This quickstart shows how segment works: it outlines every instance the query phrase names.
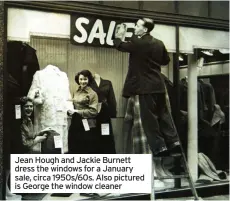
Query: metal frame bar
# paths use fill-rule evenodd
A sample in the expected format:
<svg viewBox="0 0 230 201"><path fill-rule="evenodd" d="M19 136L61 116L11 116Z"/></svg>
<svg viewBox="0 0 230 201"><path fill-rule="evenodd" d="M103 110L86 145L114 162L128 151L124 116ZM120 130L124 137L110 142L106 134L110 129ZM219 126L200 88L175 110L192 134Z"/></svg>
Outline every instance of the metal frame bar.
<svg viewBox="0 0 230 201"><path fill-rule="evenodd" d="M97 16L102 16L115 18L113 17L118 15L119 12L119 18L124 19L137 19L141 16L149 17L154 19L156 23L166 24L171 25L177 25L181 26L203 28L217 30L222 30L229 31L229 20L214 19L210 18L203 17L191 16L183 15L175 13L169 13L155 12L137 9L130 9L124 8L114 7L98 4L92 4L81 1L71 2L66 2L62 1L58 2L54 1L47 2L43 1L38 2L34 1L5 1L5 5L18 8L31 9L64 13L70 14L75 13L80 13L89 14ZM174 2L176 7L178 2Z"/></svg>
<svg viewBox="0 0 230 201"><path fill-rule="evenodd" d="M8 15L7 6L4 5L4 30L3 53L3 117L4 119L4 114L6 114L6 105L7 99L6 101L7 93L7 82L8 78L7 67L7 19ZM5 121L3 121L3 173L3 177L2 182L3 180L2 189L2 198L5 199L6 199L6 165L4 165L6 162L6 153L4 152L5 148L5 141L6 135L4 135L4 129L7 122Z"/></svg>

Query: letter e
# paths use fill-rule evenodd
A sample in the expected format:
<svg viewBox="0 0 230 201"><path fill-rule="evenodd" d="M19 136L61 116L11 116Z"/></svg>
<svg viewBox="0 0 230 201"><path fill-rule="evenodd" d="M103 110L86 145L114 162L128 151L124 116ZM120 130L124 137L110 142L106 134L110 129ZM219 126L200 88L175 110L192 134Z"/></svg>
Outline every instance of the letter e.
<svg viewBox="0 0 230 201"><path fill-rule="evenodd" d="M127 26L126 30L127 29L131 28L134 29L135 27L135 23L123 23L126 24L126 28ZM125 37L126 39L126 37L131 38L133 34L132 32L126 32Z"/></svg>

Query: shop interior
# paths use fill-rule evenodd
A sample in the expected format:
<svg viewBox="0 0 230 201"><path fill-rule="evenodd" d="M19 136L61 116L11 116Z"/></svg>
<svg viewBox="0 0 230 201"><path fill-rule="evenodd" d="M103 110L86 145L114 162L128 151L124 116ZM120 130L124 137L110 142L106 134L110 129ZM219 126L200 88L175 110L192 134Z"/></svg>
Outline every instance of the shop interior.
<svg viewBox="0 0 230 201"><path fill-rule="evenodd" d="M228 183L229 165L229 54L229 49L208 48L208 49L194 47L194 54L181 52L179 58L179 72L180 80L179 84L180 92L180 114L174 114L180 117L180 123L177 128L183 148L188 158L188 164L197 187L208 185L215 185L221 183ZM65 38L42 36L38 33L32 33L30 37L29 41L7 39L7 72L8 76L7 89L7 113L6 120L15 122L13 129L20 128L19 122L15 120L14 108L11 107L18 103L20 97L25 96L30 92L31 86L35 83L34 78L37 71L41 71L51 66L57 70L66 73L68 80L67 86L71 95L75 92L78 86L75 81L75 77L76 73L84 69L89 70L94 76L95 81L100 80L104 80L108 81L112 84L110 89L107 93L107 99L114 99L110 102L113 113L110 117L112 138L108 142L112 145L106 146L102 149L103 154L107 154L111 153L110 147L113 146L116 153L121 154L124 146L132 146L128 142L124 142L122 134L123 121L127 102L122 96L122 89L128 69L128 54L119 52L112 48L84 46L80 45L78 46L71 44L69 38ZM106 199L117 199L136 195L106 194L95 194L26 194L14 195L23 200L57 200ZM153 176L171 176L175 174L175 169L183 175L183 166L175 166L174 158L156 158L154 162L156 170ZM168 179L166 180L156 180L154 188L156 194L188 188L188 182L184 179ZM171 60L169 66L162 66L162 73L165 79L171 106L173 108L175 104L173 77L173 73L175 52L169 52ZM15 137L15 133L20 134L17 130L14 130L14 138L12 138L12 127L8 126L5 131L8 132L6 148L9 153L13 143L21 137ZM65 129L67 133L72 120L68 117L67 122L61 129ZM191 136L197 140L195 143L190 141ZM190 130L188 128L198 129L195 133ZM53 87L58 85L54 80ZM58 153L66 153L65 149ZM20 149L19 144L14 150ZM198 92L194 95L194 91Z"/></svg>

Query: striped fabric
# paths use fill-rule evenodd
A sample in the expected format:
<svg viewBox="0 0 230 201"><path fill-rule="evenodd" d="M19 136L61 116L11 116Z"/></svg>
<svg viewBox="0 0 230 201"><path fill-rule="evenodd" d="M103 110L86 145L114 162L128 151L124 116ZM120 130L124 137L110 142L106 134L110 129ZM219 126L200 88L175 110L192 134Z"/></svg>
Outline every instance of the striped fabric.
<svg viewBox="0 0 230 201"><path fill-rule="evenodd" d="M147 141L147 138L144 132L141 119L140 112L139 95L134 95L136 96L132 96L128 99L127 108L124 120L124 134L126 135L126 139L131 139L131 145L132 149L131 152L135 154L150 154L151 152L150 148ZM127 150L125 150L125 153L127 153Z"/></svg>
<svg viewBox="0 0 230 201"><path fill-rule="evenodd" d="M144 131L141 118L140 111L139 95L137 95L129 97L127 105L123 128L124 140L124 153L144 154L148 154L152 153L147 140L147 137ZM169 111L171 114L171 107L169 97L167 92L167 88L165 86L166 94L165 92L166 100L166 104ZM154 155L159 153L160 152L167 150L167 148L163 146L161 150L155 150ZM131 148L128 146L131 145Z"/></svg>

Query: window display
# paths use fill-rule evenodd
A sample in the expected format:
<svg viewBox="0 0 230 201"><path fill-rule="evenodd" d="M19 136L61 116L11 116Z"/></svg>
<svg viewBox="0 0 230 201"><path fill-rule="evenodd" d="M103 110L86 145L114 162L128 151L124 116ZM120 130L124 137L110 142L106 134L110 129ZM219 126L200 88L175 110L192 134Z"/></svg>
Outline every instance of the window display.
<svg viewBox="0 0 230 201"><path fill-rule="evenodd" d="M225 137L222 133L224 129L224 125L228 124L225 119L228 114L227 110L229 103L228 98L223 98L227 91L229 92L229 86L225 83L229 83L229 76L228 71L225 70L225 65L228 69L229 61L229 51L226 49L225 51L213 49L208 49L198 48L194 50L196 56L194 57L199 65L195 68L197 75L196 79L197 83L197 114L198 128L197 135L198 139L197 146L198 160L197 164L198 170L198 176L197 183L211 183L214 181L226 181L228 169L225 162L229 160L227 144L222 142L228 140L229 133ZM184 149L189 151L188 146L189 142L188 129L189 124L188 115L189 104L188 99L188 73L186 64L187 59L181 70L181 81L180 85L181 93L180 97L181 123L179 129L180 138L182 142ZM221 106L219 105L221 102L219 98L222 93L222 100L225 99L225 104Z"/></svg>
<svg viewBox="0 0 230 201"><path fill-rule="evenodd" d="M6 143L6 152L9 156L16 153L23 154L31 153L52 154L103 154L153 154L153 168L152 173L154 182L152 194L168 189L181 189L176 185L179 179L154 180L154 177L175 177L175 170L183 172L185 168L180 161L176 164L173 154L181 153L180 138L186 154L190 149L198 154L194 161L194 166L203 171L196 183L201 183L211 176L211 181L221 181L226 179L228 166L224 164L216 157L213 150L222 145L214 142L218 134L228 136L227 112L228 106L227 96L230 92L215 79L208 80L199 74L196 93L197 97L198 129L198 141L191 139L191 132L196 138L196 132L188 129L194 114L190 113L193 106L188 103L189 86L189 74L182 65L180 69L180 113L172 115L177 99L175 92L176 84L174 74L177 60L175 36L175 26L161 25L147 18L142 18L137 21L133 20L111 19L106 17L75 14L66 14L50 13L17 9L32 16L25 24L25 31L12 31L13 26L19 18L13 18L8 21L10 27L7 45L7 70L8 74L7 91L7 107L6 120L13 123L5 127ZM202 29L197 31L189 28L190 32L184 27L180 27L180 39L182 52L179 59L181 64L189 61L187 53L193 56L194 61L193 65L197 67L201 64L195 64L197 52L193 50L195 33L203 34ZM76 200L88 198L93 199L115 199L122 198L122 194L105 193L75 194L55 194L45 194L42 199L66 197ZM184 40L183 34L193 33L193 40ZM199 144L199 155L196 149L188 144L195 141ZM201 49L199 55L205 54L210 49ZM179 125L174 125L175 118L179 115ZM41 16L34 23L30 21L35 16ZM47 24L39 28L40 23L45 21L47 16ZM214 62L207 57L203 62L207 63ZM220 153L225 153L227 149L222 147ZM60 18L60 29L56 23ZM183 182L183 186L189 186L188 182ZM211 30L208 36L213 39ZM204 169L207 163L210 169ZM201 45L208 45L204 40ZM225 36L225 32L219 35ZM221 87L225 89L221 93ZM193 159L187 154L187 158Z"/></svg>

